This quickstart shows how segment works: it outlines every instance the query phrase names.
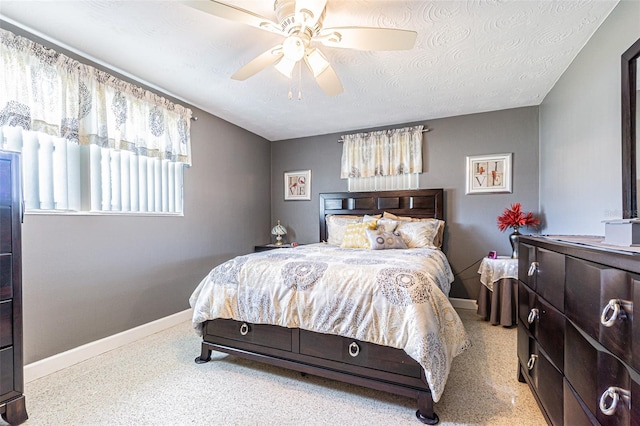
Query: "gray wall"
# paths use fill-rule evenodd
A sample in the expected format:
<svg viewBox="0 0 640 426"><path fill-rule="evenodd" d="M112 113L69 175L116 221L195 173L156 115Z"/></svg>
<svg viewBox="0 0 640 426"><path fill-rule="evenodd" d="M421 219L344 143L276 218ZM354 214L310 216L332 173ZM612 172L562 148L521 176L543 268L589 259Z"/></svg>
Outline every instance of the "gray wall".
<svg viewBox="0 0 640 426"><path fill-rule="evenodd" d="M102 215L26 215L23 226L23 292L25 363L29 363L172 314L189 308L188 298L197 285L212 267L229 258L252 251L255 244L262 243L269 238L270 172L270 147L268 141L209 114L191 107L198 118L191 129L193 166L184 171L184 217ZM16 30L20 33L46 45L51 44Z"/></svg>
<svg viewBox="0 0 640 426"><path fill-rule="evenodd" d="M496 217L513 202L522 202L524 209L537 211L538 202L538 107L530 107L432 120L421 123L433 130L424 134L425 170L420 179L420 188L445 188L445 211L447 223L444 248L456 276L450 296L475 299L480 286L477 272L479 261L490 250L496 250L503 255L511 254L506 233L501 233L496 227ZM272 190L271 215L272 223L279 219L289 232L289 240L302 243L317 242L319 238L318 223L319 193L347 191L347 182L339 178L342 147L338 142L339 134L272 142ZM465 164L467 155L495 154L513 152L513 194L499 194L465 195ZM284 201L283 173L287 171L312 169L312 201ZM389 127L404 127L403 123ZM349 133L365 131L356 129Z"/></svg>
<svg viewBox="0 0 640 426"><path fill-rule="evenodd" d="M540 105L540 206L546 220L545 232L552 234L581 234L604 235L603 220L622 218L621 165L621 56L640 36L640 2L624 0L620 2L572 63Z"/></svg>

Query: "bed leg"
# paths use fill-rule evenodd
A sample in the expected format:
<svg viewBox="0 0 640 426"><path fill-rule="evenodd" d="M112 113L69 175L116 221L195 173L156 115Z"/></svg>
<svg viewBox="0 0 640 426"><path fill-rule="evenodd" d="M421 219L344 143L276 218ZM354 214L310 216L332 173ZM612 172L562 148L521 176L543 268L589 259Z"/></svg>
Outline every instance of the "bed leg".
<svg viewBox="0 0 640 426"><path fill-rule="evenodd" d="M201 355L195 358L195 363L199 364L203 364L209 362L211 359L211 352L212 352L203 342L201 349Z"/></svg>
<svg viewBox="0 0 640 426"><path fill-rule="evenodd" d="M438 423L439 419L437 415L433 409L433 400L430 392L418 392L417 402L418 404L418 409L416 412L416 416L421 422L425 424L434 425Z"/></svg>

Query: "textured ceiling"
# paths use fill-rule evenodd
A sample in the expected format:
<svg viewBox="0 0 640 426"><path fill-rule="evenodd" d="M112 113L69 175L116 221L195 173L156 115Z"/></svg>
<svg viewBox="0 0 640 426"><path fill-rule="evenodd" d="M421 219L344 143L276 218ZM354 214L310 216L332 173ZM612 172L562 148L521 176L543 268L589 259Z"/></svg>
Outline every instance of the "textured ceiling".
<svg viewBox="0 0 640 426"><path fill-rule="evenodd" d="M1 0L0 17L48 39L270 140L277 140L384 126L458 115L540 104L552 87L616 4L617 0L566 0L558 1L494 0L436 1L328 0L324 27L349 26L389 27L415 30L418 34L415 48L408 51L382 52L360 51L319 46L333 66L344 87L343 94L330 98L318 87L307 70L302 70L302 100L288 100L289 82L271 66L245 81L230 80L230 76L247 62L283 40L278 35L215 17L172 1L21 1ZM276 21L272 0L228 0L228 2Z"/></svg>

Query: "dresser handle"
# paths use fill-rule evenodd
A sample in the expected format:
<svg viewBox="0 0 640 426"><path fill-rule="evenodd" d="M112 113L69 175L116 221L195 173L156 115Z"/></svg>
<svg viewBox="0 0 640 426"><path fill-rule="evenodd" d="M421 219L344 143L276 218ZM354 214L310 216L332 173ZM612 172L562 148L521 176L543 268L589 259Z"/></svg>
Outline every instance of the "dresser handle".
<svg viewBox="0 0 640 426"><path fill-rule="evenodd" d="M539 264L538 262L532 262L529 269L527 274L529 277L533 276L536 272L538 270Z"/></svg>
<svg viewBox="0 0 640 426"><path fill-rule="evenodd" d="M349 355L353 357L357 357L360 351L360 347L359 346L356 342L352 342L349 346L348 349Z"/></svg>
<svg viewBox="0 0 640 426"><path fill-rule="evenodd" d="M621 397L628 404L630 401L630 397L631 395L629 391L618 387L608 387L603 393L600 398L599 403L599 408L601 412L605 415L609 416L614 415L618 403ZM611 400L610 404L607 408L607 401L609 399Z"/></svg>
<svg viewBox="0 0 640 426"><path fill-rule="evenodd" d="M534 321L538 318L539 318L539 310L536 308L532 308L528 316L527 320L529 324L533 324Z"/></svg>
<svg viewBox="0 0 640 426"><path fill-rule="evenodd" d="M246 336L248 334L249 330L249 326L245 323L243 323L240 327L240 333L242 336Z"/></svg>
<svg viewBox="0 0 640 426"><path fill-rule="evenodd" d="M626 318L626 310L633 311L633 306L632 302L627 301L619 299L610 299L607 305L603 309L600 320L601 324L606 327L612 327L618 319L622 319Z"/></svg>
<svg viewBox="0 0 640 426"><path fill-rule="evenodd" d="M527 363L527 367L529 371L533 369L536 361L538 357L539 356L535 354L531 354L529 359Z"/></svg>

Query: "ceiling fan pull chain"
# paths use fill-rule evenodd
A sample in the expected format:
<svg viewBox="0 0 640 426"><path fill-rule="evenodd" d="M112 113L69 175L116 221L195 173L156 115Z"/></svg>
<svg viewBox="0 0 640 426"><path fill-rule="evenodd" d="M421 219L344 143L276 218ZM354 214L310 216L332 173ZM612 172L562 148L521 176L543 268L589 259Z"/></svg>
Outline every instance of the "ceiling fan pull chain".
<svg viewBox="0 0 640 426"><path fill-rule="evenodd" d="M301 80L301 70L302 66L301 65L301 61L299 61L298 64L299 83L298 84L298 100L300 100L302 99Z"/></svg>

